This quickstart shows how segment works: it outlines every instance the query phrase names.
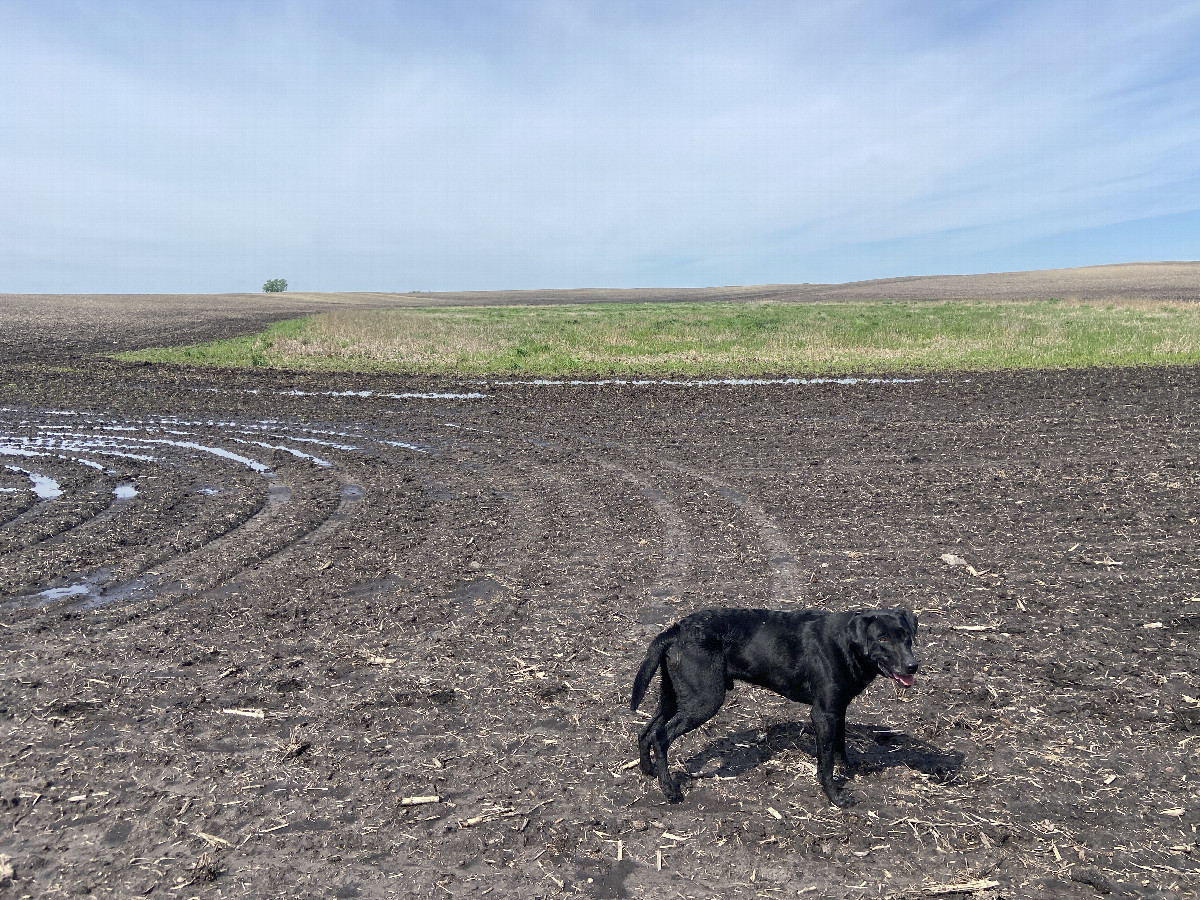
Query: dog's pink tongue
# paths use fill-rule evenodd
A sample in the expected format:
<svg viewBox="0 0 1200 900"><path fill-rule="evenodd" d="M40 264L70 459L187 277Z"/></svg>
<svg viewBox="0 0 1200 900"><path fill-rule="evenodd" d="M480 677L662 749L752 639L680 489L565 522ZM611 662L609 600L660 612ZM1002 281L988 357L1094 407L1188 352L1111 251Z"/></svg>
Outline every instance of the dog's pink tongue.
<svg viewBox="0 0 1200 900"><path fill-rule="evenodd" d="M907 675L893 674L893 677L898 684L905 688L911 688L915 682L915 676L911 675Z"/></svg>

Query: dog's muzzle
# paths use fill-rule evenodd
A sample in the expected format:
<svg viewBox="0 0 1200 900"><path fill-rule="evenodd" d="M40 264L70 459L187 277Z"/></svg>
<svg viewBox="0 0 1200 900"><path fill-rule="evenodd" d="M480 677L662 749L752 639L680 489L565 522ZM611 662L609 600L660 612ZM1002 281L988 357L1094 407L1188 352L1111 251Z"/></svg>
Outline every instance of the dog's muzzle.
<svg viewBox="0 0 1200 900"><path fill-rule="evenodd" d="M919 664L915 659L903 666L904 672L897 672L886 666L880 664L881 671L892 679L899 689L906 690L914 686L915 680L915 675L919 668Z"/></svg>

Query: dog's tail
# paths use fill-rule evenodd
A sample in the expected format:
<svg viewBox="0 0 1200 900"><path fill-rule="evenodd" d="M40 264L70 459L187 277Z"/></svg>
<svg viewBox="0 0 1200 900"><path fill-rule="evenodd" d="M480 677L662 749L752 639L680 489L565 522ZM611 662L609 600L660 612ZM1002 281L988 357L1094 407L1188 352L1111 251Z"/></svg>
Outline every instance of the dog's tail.
<svg viewBox="0 0 1200 900"><path fill-rule="evenodd" d="M631 711L636 712L644 696L654 674L661 664L663 656L678 634L679 627L676 623L655 637L648 648L645 658L634 680L630 705Z"/></svg>

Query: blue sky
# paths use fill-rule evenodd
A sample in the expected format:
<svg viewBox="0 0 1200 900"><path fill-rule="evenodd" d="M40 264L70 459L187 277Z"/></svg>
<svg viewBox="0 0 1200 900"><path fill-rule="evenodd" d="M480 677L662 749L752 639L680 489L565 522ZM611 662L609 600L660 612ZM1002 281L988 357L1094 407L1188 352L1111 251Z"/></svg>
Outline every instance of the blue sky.
<svg viewBox="0 0 1200 900"><path fill-rule="evenodd" d="M1200 257L1200 2L953 2L707 2L432 0L428 2L168 2L0 0L0 292L173 292L257 290L268 277L285 276L296 290L417 290L661 286L843 281L914 274L964 273Z"/></svg>

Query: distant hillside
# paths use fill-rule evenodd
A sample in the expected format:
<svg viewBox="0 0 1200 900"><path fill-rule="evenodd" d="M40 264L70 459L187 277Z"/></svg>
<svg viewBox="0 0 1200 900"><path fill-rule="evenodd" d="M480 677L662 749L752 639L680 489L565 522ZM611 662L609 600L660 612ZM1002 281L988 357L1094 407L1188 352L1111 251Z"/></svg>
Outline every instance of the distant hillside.
<svg viewBox="0 0 1200 900"><path fill-rule="evenodd" d="M864 299L931 300L968 299L1036 300L1053 297L1080 300L1133 299L1200 301L1200 261L1134 263L1080 268L972 275L903 277L836 284L761 285L700 288L579 289L471 292L440 292L393 294L294 294L315 301L375 299L383 304L422 305L483 305L617 302L677 302L711 300L749 301L754 300L803 301Z"/></svg>

